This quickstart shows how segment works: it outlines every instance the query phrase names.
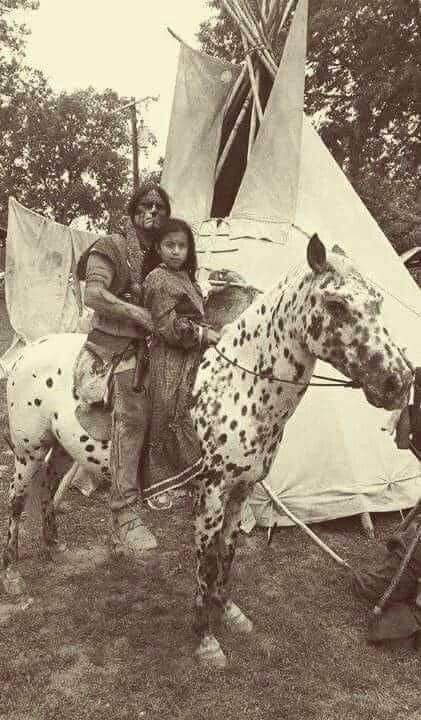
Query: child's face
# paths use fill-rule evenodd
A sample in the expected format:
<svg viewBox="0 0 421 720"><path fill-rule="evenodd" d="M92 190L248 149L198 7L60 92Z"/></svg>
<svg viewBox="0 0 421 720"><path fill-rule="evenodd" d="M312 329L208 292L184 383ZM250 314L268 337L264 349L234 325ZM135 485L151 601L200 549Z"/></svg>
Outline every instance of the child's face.
<svg viewBox="0 0 421 720"><path fill-rule="evenodd" d="M178 270L182 268L187 260L188 250L188 240L183 231L175 231L174 232L168 233L162 240L158 249L158 253L167 267L171 269Z"/></svg>

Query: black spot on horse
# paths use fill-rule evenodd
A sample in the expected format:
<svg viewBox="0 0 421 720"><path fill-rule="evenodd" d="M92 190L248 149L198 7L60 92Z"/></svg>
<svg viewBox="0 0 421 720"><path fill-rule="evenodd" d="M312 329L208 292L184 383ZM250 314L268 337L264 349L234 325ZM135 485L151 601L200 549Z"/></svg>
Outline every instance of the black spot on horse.
<svg viewBox="0 0 421 720"><path fill-rule="evenodd" d="M81 435L80 438L80 442L82 443L86 442L90 439L88 435Z"/></svg>
<svg viewBox="0 0 421 720"><path fill-rule="evenodd" d="M52 388L53 386L53 382L52 378L48 378L46 381L46 385L48 388Z"/></svg>
<svg viewBox="0 0 421 720"><path fill-rule="evenodd" d="M58 368L57 373L59 375L63 374L62 373L62 372L61 368Z"/></svg>
<svg viewBox="0 0 421 720"><path fill-rule="evenodd" d="M237 422L236 420L232 420L230 424L230 429L234 431L237 426Z"/></svg>
<svg viewBox="0 0 421 720"><path fill-rule="evenodd" d="M303 364L296 362L295 365L296 371L294 377L294 381L298 381L302 378L305 369Z"/></svg>
<svg viewBox="0 0 421 720"><path fill-rule="evenodd" d="M95 448L95 446L91 444L87 444L85 450L88 452L93 452Z"/></svg>
<svg viewBox="0 0 421 720"><path fill-rule="evenodd" d="M92 456L88 456L87 461L91 463L99 465L100 463L100 461Z"/></svg>
<svg viewBox="0 0 421 720"><path fill-rule="evenodd" d="M311 318L311 322L308 328L308 333L316 342L320 337L322 332L323 326L323 317L314 315Z"/></svg>
<svg viewBox="0 0 421 720"><path fill-rule="evenodd" d="M58 419L58 413L56 412L54 412L54 417L57 421Z"/></svg>
<svg viewBox="0 0 421 720"><path fill-rule="evenodd" d="M244 405L242 408L241 412L242 416L245 416L247 413L247 406Z"/></svg>
<svg viewBox="0 0 421 720"><path fill-rule="evenodd" d="M40 406L42 402L41 399L37 398L34 400L34 404L38 407Z"/></svg>
<svg viewBox="0 0 421 720"><path fill-rule="evenodd" d="M219 436L218 441L221 444L225 444L227 440L227 435L224 433L223 433Z"/></svg>

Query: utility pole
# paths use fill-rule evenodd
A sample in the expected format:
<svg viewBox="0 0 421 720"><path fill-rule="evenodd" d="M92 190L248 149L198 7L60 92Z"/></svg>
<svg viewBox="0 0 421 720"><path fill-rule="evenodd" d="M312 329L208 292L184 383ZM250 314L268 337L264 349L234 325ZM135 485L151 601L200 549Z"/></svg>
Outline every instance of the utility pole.
<svg viewBox="0 0 421 720"><path fill-rule="evenodd" d="M115 109L110 113L112 114L130 109L132 151L133 173L133 186L135 191L137 190L140 184L139 161L138 129L136 105L144 103L148 103L151 101L156 102L159 100L159 96L146 96L138 100L132 97L131 102L121 107Z"/></svg>
<svg viewBox="0 0 421 720"><path fill-rule="evenodd" d="M133 188L135 192L138 189L139 185L139 155L138 144L137 121L136 102L134 96L132 99L132 103L130 106L130 116L132 132L132 149L133 171Z"/></svg>

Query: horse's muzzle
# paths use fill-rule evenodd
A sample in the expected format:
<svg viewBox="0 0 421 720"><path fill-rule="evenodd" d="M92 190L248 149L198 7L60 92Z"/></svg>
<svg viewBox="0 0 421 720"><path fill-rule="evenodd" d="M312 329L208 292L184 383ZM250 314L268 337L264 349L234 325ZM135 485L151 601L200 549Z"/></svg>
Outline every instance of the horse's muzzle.
<svg viewBox="0 0 421 720"><path fill-rule="evenodd" d="M387 410L394 410L402 408L407 404L410 390L413 382L413 373L409 368L402 373L390 372L384 377L378 389L369 385L364 388L367 399L371 404L377 407L381 407Z"/></svg>

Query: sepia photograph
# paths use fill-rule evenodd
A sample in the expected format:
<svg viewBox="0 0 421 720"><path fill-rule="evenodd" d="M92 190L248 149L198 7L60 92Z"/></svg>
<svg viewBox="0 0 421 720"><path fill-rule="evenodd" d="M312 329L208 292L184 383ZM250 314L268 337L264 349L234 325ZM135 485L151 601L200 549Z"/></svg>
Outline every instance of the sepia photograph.
<svg viewBox="0 0 421 720"><path fill-rule="evenodd" d="M130 0L0 0L0 720L421 720L421 61L421 0Z"/></svg>

